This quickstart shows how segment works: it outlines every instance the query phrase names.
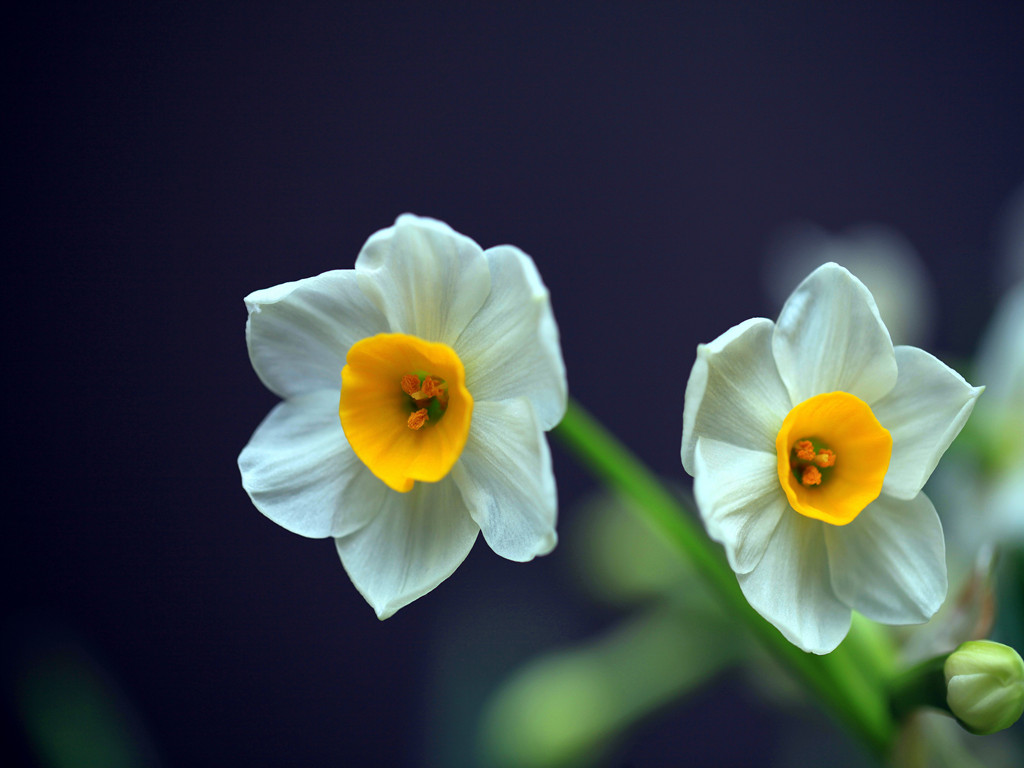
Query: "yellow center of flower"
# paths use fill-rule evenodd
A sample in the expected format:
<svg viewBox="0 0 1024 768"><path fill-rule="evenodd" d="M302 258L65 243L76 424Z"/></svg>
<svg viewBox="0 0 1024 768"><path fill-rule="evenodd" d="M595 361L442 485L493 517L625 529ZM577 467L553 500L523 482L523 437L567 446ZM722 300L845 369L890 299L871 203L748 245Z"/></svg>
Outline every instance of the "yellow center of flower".
<svg viewBox="0 0 1024 768"><path fill-rule="evenodd" d="M891 458L892 440L890 433L880 424L867 404L855 396L845 392L833 392L815 396L794 407L785 418L776 438L778 477L793 509L802 515L837 525L844 525L854 520L861 511L878 497Z"/></svg>
<svg viewBox="0 0 1024 768"><path fill-rule="evenodd" d="M460 456L467 440L474 401L465 386L464 366L456 353L445 344L428 342L406 334L379 334L360 340L350 348L342 375L339 415L344 432L353 450L374 475L396 491L406 492L412 489L415 481L436 482L446 476Z"/></svg>

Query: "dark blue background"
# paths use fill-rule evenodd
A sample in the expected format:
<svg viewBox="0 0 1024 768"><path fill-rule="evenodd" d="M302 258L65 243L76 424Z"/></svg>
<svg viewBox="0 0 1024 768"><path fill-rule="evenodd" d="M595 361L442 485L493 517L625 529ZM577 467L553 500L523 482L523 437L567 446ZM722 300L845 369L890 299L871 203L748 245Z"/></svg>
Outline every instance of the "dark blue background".
<svg viewBox="0 0 1024 768"><path fill-rule="evenodd" d="M126 3L24 7L25 18L7 24L5 194L7 432L5 581L13 595L7 626L16 650L32 645L37 631L74 638L99 660L122 690L167 765L400 765L468 759L475 691L463 692L464 719L439 695L454 668L473 679L493 678L551 644L581 639L610 619L574 593L562 548L532 565L507 564L480 542L461 569L433 593L381 624L348 582L330 542L302 540L262 518L243 493L234 460L273 402L247 363L242 298L249 291L351 264L365 239L405 210L439 218L486 246L512 242L533 256L552 294L573 393L661 474L684 480L678 456L683 391L696 346L749 316L775 314L761 283L760 263L771 234L788 221L807 218L831 229L876 220L898 228L920 252L937 283L939 352L969 355L998 291L992 233L1002 206L1024 177L1024 5L1017 3L640 4ZM664 716L620 755L637 766L664 763L671 748L693 765L762 764L776 754L775 713L741 698L738 682ZM555 448L563 524L593 482ZM735 738L737 719L757 745Z"/></svg>

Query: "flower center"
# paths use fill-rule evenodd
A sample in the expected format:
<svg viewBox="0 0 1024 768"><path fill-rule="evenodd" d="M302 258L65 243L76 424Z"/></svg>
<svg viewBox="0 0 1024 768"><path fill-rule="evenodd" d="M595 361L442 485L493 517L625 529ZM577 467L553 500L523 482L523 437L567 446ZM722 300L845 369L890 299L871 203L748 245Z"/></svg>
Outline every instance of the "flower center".
<svg viewBox="0 0 1024 768"><path fill-rule="evenodd" d="M795 442L790 452L790 467L795 477L805 486L813 486L820 485L825 479L823 471L830 473L836 462L837 457L834 451L826 447L819 447L824 441L811 439L802 439Z"/></svg>
<svg viewBox="0 0 1024 768"><path fill-rule="evenodd" d="M404 492L411 490L415 481L436 482L446 476L461 454L468 435L474 401L465 386L465 373L461 360L449 346L402 334L379 334L360 340L350 348L342 374L339 417L350 446L372 473L394 490Z"/></svg>
<svg viewBox="0 0 1024 768"><path fill-rule="evenodd" d="M448 388L444 380L421 371L403 376L400 384L402 391L410 397L411 412L407 420L407 425L410 429L418 430L428 423L432 425L442 418L448 406Z"/></svg>
<svg viewBox="0 0 1024 768"><path fill-rule="evenodd" d="M777 435L776 442L779 481L793 509L802 515L837 525L844 525L854 520L861 511L878 497L891 458L892 440L890 433L880 424L867 404L855 396L845 392L833 392L815 396L797 405L787 415Z"/></svg>

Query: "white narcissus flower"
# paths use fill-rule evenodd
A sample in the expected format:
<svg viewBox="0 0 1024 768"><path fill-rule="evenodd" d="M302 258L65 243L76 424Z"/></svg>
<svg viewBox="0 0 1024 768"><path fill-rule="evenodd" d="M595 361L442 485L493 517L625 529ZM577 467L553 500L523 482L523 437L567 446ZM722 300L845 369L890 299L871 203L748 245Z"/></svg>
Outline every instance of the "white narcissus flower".
<svg viewBox="0 0 1024 768"><path fill-rule="evenodd" d="M349 578L382 619L435 588L462 563L481 531L493 551L510 560L526 561L551 551L556 543L556 489L545 433L560 421L568 404L565 370L548 293L530 257L512 245L485 250L439 221L403 214L394 225L369 237L352 270L338 270L252 293L245 299L249 314L245 331L252 365L266 386L284 399L259 426L238 458L243 485L258 509L286 529L308 537L333 537Z"/></svg>
<svg viewBox="0 0 1024 768"><path fill-rule="evenodd" d="M947 587L942 527L931 503L921 490L944 452L965 423L981 391L927 352L906 345L894 348L868 289L844 268L832 263L819 267L794 290L775 323L763 318L747 320L700 348L686 388L683 424L682 463L694 479L694 495L710 536L722 544L748 602L798 647L818 654L832 651L849 631L852 609L882 624L906 624L926 622L943 602Z"/></svg>

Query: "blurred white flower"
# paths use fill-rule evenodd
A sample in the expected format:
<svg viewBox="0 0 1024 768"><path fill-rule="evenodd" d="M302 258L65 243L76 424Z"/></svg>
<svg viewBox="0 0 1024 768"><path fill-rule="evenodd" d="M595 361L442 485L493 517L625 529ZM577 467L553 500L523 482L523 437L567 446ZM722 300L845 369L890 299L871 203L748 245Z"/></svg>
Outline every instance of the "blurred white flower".
<svg viewBox="0 0 1024 768"><path fill-rule="evenodd" d="M916 347L894 347L869 291L844 268L830 263L815 270L791 295L776 322L755 318L732 328L710 344L701 345L686 388L681 462L694 479L695 498L711 538L722 543L748 602L792 642L807 651L826 654L839 644L849 629L852 609L882 624L924 623L941 605L947 589L942 528L931 502L921 491L943 453L966 421L980 392L936 358Z"/></svg>
<svg viewBox="0 0 1024 768"><path fill-rule="evenodd" d="M985 431L988 450L987 470L991 481L988 488L990 516L993 536L1000 538L1010 534L1018 541L1024 539L1024 282L1021 282L1003 298L987 331L977 358L976 373L978 380L985 382L987 395L979 412L980 425Z"/></svg>
<svg viewBox="0 0 1024 768"><path fill-rule="evenodd" d="M936 484L941 493L954 502L944 518L957 539L960 558L970 560L978 549L990 544L1019 545L1024 541L1024 281L1006 294L998 306L980 345L975 365L976 377L986 385L986 392L973 419L967 444L970 452L958 451L959 461L947 463L936 477Z"/></svg>
<svg viewBox="0 0 1024 768"><path fill-rule="evenodd" d="M453 573L467 555L480 531L495 553L522 562L550 551L556 544L556 490L545 433L561 420L566 407L567 388L557 329L546 290L530 257L510 245L485 250L439 221L406 215L368 239L351 270L338 270L249 294L246 336L252 365L266 386L284 399L262 422L238 458L243 485L258 509L286 529L310 537L334 537L341 560L353 583L382 619L428 592Z"/></svg>
<svg viewBox="0 0 1024 768"><path fill-rule="evenodd" d="M880 315L894 343L919 345L928 342L934 318L935 288L926 267L910 242L896 230L880 224L864 224L833 234L814 224L803 222L789 225L777 232L767 250L763 273L767 289L777 306L781 306L800 281L814 269L825 263L834 262L848 269L862 281L874 297Z"/></svg>

